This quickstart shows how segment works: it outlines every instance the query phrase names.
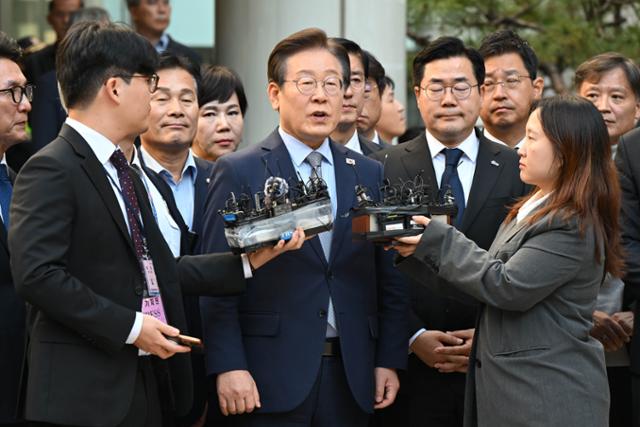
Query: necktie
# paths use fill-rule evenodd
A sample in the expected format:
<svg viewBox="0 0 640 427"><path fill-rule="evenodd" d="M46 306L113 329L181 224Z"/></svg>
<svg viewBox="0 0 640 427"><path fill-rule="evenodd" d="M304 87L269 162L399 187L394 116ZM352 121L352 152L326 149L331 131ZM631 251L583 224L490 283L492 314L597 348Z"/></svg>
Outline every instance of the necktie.
<svg viewBox="0 0 640 427"><path fill-rule="evenodd" d="M134 188L132 179L130 173L130 167L122 151L116 150L109 159L116 169L125 205L129 225L130 233L138 260L142 260L145 253L143 238L140 226L140 213L138 201Z"/></svg>
<svg viewBox="0 0 640 427"><path fill-rule="evenodd" d="M321 169L323 155L317 151L313 151L306 157L305 161L312 167L310 179L315 179L322 178L322 167ZM338 335L334 309L331 297L330 296L327 317L327 321L328 323L326 335L328 337L334 337ZM318 235L326 260L329 260L332 236L332 231L326 231Z"/></svg>
<svg viewBox="0 0 640 427"><path fill-rule="evenodd" d="M4 164L0 164L0 204L4 226L8 231L9 225L9 208L11 200L12 194L12 186L8 175L7 166Z"/></svg>
<svg viewBox="0 0 640 427"><path fill-rule="evenodd" d="M446 166L442 176L440 188L441 199L449 188L450 189L458 208L458 212L453 224L456 228L460 226L465 207L464 191L458 174L457 167L463 152L459 149L456 148L452 149L445 149L443 150L446 160Z"/></svg>

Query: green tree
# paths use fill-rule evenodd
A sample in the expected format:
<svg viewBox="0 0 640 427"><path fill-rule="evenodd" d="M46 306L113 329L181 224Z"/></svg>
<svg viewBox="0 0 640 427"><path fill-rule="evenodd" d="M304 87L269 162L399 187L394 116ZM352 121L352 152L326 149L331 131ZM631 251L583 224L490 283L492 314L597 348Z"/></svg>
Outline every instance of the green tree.
<svg viewBox="0 0 640 427"><path fill-rule="evenodd" d="M593 55L608 51L616 51L637 61L640 47L640 1L636 0L490 0L479 2L475 0L408 0L408 35L417 45L418 49L427 45L429 41L441 35L450 35L459 37L477 48L484 36L499 29L513 29L529 42L539 56L541 73L548 78L555 93L564 93L571 90L571 81L575 67Z"/></svg>

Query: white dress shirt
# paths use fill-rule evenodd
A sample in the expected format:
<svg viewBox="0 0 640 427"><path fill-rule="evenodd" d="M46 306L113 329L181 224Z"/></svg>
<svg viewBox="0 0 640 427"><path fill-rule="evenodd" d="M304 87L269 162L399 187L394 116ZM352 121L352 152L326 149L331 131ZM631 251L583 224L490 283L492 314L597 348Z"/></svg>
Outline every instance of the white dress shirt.
<svg viewBox="0 0 640 427"><path fill-rule="evenodd" d="M351 137L344 146L360 154L364 154L363 153L361 149L359 137L357 131L354 131L353 135Z"/></svg>
<svg viewBox="0 0 640 427"><path fill-rule="evenodd" d="M497 143L507 146L511 147L508 144L494 136L485 128L483 130L483 135L490 140ZM517 150L524 144L525 137L524 137L513 147L516 151Z"/></svg>

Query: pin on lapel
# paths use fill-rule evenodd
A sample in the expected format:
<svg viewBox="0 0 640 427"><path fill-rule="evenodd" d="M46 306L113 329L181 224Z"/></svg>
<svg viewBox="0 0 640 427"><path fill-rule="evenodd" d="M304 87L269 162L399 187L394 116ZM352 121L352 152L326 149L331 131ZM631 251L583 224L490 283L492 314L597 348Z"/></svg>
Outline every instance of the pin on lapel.
<svg viewBox="0 0 640 427"><path fill-rule="evenodd" d="M498 167L500 166L498 162L494 160L492 160L491 163L491 165Z"/></svg>
<svg viewBox="0 0 640 427"><path fill-rule="evenodd" d="M346 164L350 165L355 166L356 163L354 159L350 158L346 158Z"/></svg>

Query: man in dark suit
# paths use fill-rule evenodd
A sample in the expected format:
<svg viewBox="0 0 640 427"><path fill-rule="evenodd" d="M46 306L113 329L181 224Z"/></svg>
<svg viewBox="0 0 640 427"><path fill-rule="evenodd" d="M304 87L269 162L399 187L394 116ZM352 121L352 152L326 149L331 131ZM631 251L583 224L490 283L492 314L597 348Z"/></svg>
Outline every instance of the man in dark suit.
<svg viewBox="0 0 640 427"><path fill-rule="evenodd" d="M518 159L515 151L484 138L474 127L479 114L481 101L480 86L484 79L484 63L477 51L465 47L459 39L444 37L434 41L416 56L413 66L414 91L419 109L427 131L413 140L387 150L381 151L371 156L385 164L385 175L392 183L415 179L418 175L429 188L434 200L442 199L443 193L450 190L458 207L458 214L453 224L484 249L488 248L507 212L507 206L525 193L525 185L519 180ZM411 298L410 341L411 354L406 375L401 377L401 394L396 405L378 417L378 425L395 426L462 426L465 375L476 316L476 306L462 303L433 293L413 281L410 285Z"/></svg>
<svg viewBox="0 0 640 427"><path fill-rule="evenodd" d="M9 263L9 254L7 242L7 229L10 223L9 208L12 192L12 185L15 175L7 165L5 155L8 148L28 139L26 132L27 115L31 108L32 92L30 88L25 90L27 81L18 64L21 54L17 43L0 31L0 215L0 421L0 425L18 423L16 406L18 401L19 380L23 361L25 329L25 305L22 299L18 297L15 291Z"/></svg>
<svg viewBox="0 0 640 427"><path fill-rule="evenodd" d="M381 140L375 128L381 116L382 108L382 95L386 87L385 70L381 63L368 51L364 51L365 61L367 64L367 77L365 87L364 106L357 119L357 125L358 133L368 140L384 148L392 146L386 141Z"/></svg>
<svg viewBox="0 0 640 427"><path fill-rule="evenodd" d="M332 140L339 143L356 152L367 156L374 152L381 150L381 146L370 141L357 132L356 122L361 113L364 106L365 98L365 86L368 76L368 59L358 44L350 40L342 38L332 38L331 42L335 43L343 47L347 52L349 56L351 77L349 85L345 91L340 121L335 129L330 136Z"/></svg>
<svg viewBox="0 0 640 427"><path fill-rule="evenodd" d="M126 0L133 24L136 31L150 42L159 53L170 52L180 56L184 56L196 64L201 64L201 57L192 49L172 39L166 32L170 23L171 11L170 0Z"/></svg>
<svg viewBox="0 0 640 427"><path fill-rule="evenodd" d="M622 194L621 224L622 232L622 240L626 255L626 274L623 278L628 301L635 303L635 319L640 318L640 193L640 130L635 129L620 138L615 162L619 172ZM632 427L640 427L640 328L634 328L631 343L631 364L632 402L631 407L633 412Z"/></svg>
<svg viewBox="0 0 640 427"><path fill-rule="evenodd" d="M163 419L185 413L192 405L191 361L185 353L190 349L171 340L187 328L181 292L226 295L243 291L251 270L303 237L297 231L287 247L282 241L277 248L240 257L227 254L174 258L157 227L145 188L117 145L119 141L131 140L146 129L150 97L157 85L157 55L148 42L124 25L87 22L74 25L60 45L57 58L57 74L69 115L57 139L27 161L16 181L12 200L9 239L12 271L17 291L30 305L29 321L28 372L24 379L26 420L68 425L161 425Z"/></svg>
<svg viewBox="0 0 640 427"><path fill-rule="evenodd" d="M223 414L253 413L238 418L240 425L275 426L295 424L310 426L365 426L374 407L385 407L392 403L398 390L395 370L405 367L407 346L405 337L407 301L406 287L392 266L389 255L366 241L352 241L350 209L356 204L354 188L360 183L376 193L382 180L382 165L329 140L329 136L340 120L344 91L350 79L348 55L340 46L329 42L321 29L307 29L288 36L274 47L268 61L268 93L272 107L279 112L279 127L261 143L220 158L215 163L206 204L203 239L206 251L219 252L227 249L222 223L217 213L232 191L237 195L261 190L267 177L276 175L291 181L299 175L305 181L315 173L327 183L333 206L333 229L309 240L294 256L283 256L255 275L243 297L222 299L201 298L208 373L217 376L217 392Z"/></svg>
<svg viewBox="0 0 640 427"><path fill-rule="evenodd" d="M199 108L197 99L200 74L198 66L192 63L188 59L166 52L161 55L157 73L159 77L158 88L151 98L151 107L148 123L148 130L140 136L141 146L138 152L141 163L152 170L169 188L180 215L180 219L172 224L168 221L161 222L170 226L160 228L175 254L197 254L197 238L201 233L205 199L212 163L196 157L189 151L197 129ZM192 365L194 369L195 399L189 420L194 423L203 413L206 401L204 363L203 354L192 354ZM190 333L195 336L202 336L199 301L197 296L186 296L185 301L185 310ZM190 238L190 246L185 253L180 247L180 236L185 236L185 231L174 226L182 223L186 224L186 233Z"/></svg>

